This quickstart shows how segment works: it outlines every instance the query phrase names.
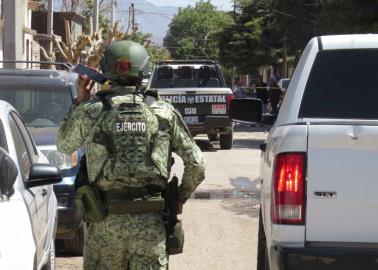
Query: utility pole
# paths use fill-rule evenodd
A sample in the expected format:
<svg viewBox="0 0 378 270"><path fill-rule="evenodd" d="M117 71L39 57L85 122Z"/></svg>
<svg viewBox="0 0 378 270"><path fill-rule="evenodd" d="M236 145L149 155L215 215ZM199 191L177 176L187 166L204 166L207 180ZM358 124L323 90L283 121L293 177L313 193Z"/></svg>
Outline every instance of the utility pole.
<svg viewBox="0 0 378 270"><path fill-rule="evenodd" d="M129 8L128 25L127 32L126 32L128 36L130 36L134 34L136 29L135 22L135 12L134 5L133 2Z"/></svg>
<svg viewBox="0 0 378 270"><path fill-rule="evenodd" d="M50 58L53 54L53 2L55 1L51 0L48 0L48 4L47 21L47 34L49 38L48 53Z"/></svg>
<svg viewBox="0 0 378 270"><path fill-rule="evenodd" d="M115 10L116 0L111 0L111 26L114 27L115 21Z"/></svg>
<svg viewBox="0 0 378 270"><path fill-rule="evenodd" d="M99 0L94 0L93 5L93 32L98 32L99 27L98 23L99 25Z"/></svg>
<svg viewBox="0 0 378 270"><path fill-rule="evenodd" d="M134 35L136 29L135 20L135 12L134 3L131 4L132 14L132 29Z"/></svg>
<svg viewBox="0 0 378 270"><path fill-rule="evenodd" d="M287 39L288 38L284 37L283 42L283 77L286 78L288 77L288 69L287 52Z"/></svg>

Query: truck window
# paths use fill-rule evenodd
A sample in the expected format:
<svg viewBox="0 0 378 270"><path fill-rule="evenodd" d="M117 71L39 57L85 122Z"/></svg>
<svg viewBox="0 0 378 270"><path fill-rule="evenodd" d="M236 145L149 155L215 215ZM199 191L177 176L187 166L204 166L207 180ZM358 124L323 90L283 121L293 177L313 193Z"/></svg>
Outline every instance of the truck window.
<svg viewBox="0 0 378 270"><path fill-rule="evenodd" d="M378 49L355 49L353 50L334 50L322 51L318 53L311 71L309 77L304 93L299 113L299 118L322 118L345 119L378 119L378 111L377 107L378 97L378 82L377 78L378 70Z"/></svg>

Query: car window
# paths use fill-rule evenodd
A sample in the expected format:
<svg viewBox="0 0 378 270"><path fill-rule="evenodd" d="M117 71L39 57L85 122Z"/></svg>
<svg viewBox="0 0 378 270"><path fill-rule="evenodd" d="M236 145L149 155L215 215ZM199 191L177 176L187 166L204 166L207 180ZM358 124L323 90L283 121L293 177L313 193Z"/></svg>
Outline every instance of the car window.
<svg viewBox="0 0 378 270"><path fill-rule="evenodd" d="M157 67L151 83L151 88L181 88L216 87L221 87L221 80L217 70L214 65L203 65L198 64L190 66L188 65L183 65L161 66Z"/></svg>
<svg viewBox="0 0 378 270"><path fill-rule="evenodd" d="M33 140L29 132L25 126L23 122L20 118L17 113L12 112L12 116L13 116L24 138L26 144L28 148L29 152L36 156L37 154L38 156L38 152L35 145Z"/></svg>
<svg viewBox="0 0 378 270"><path fill-rule="evenodd" d="M27 127L58 127L60 122L68 110L72 102L71 90L69 86L65 86L53 87L48 84L28 84L22 83L16 84L12 84L6 81L2 81L0 84L0 99L8 102L15 107L18 112L19 112Z"/></svg>
<svg viewBox="0 0 378 270"><path fill-rule="evenodd" d="M29 171L31 167L31 158L28 151L28 148L25 142L20 130L17 125L15 120L11 114L9 114L9 122L10 128L14 142L16 150L17 157L21 173L21 174L24 179L27 178Z"/></svg>
<svg viewBox="0 0 378 270"><path fill-rule="evenodd" d="M354 50L338 50L322 51L318 53L308 79L301 105L299 115L300 118L323 118L346 119L378 119L378 112L377 108L378 92L376 77L378 69L378 49Z"/></svg>
<svg viewBox="0 0 378 270"><path fill-rule="evenodd" d="M0 147L1 147L7 151L8 152L9 152L8 145L6 139L6 137L4 129L3 123L0 119Z"/></svg>

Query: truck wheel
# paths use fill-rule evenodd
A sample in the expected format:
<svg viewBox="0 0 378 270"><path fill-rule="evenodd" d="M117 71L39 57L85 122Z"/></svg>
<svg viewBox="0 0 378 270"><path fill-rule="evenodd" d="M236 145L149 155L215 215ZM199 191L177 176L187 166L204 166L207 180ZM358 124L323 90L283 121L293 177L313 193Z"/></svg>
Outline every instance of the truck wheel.
<svg viewBox="0 0 378 270"><path fill-rule="evenodd" d="M224 134L220 134L220 145L221 149L230 149L232 148L233 140L233 131L228 132L230 133Z"/></svg>
<svg viewBox="0 0 378 270"><path fill-rule="evenodd" d="M267 253L266 239L262 218L262 213L260 209L259 216L259 221L258 238L257 257L257 270L268 270L270 269L269 265L268 252Z"/></svg>
<svg viewBox="0 0 378 270"><path fill-rule="evenodd" d="M79 256L82 256L83 254L84 243L85 237L87 233L87 227L85 223L83 223L76 233L74 238L72 239L65 239L63 244L64 246L64 252L68 254Z"/></svg>
<svg viewBox="0 0 378 270"><path fill-rule="evenodd" d="M214 133L215 134L207 134L209 141L217 141L219 137L218 138L218 134Z"/></svg>

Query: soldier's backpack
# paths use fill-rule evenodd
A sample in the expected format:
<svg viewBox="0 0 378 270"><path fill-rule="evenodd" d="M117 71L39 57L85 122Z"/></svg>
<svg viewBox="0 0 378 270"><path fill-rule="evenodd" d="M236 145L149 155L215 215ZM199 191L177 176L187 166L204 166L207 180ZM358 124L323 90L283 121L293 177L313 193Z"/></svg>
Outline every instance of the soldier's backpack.
<svg viewBox="0 0 378 270"><path fill-rule="evenodd" d="M103 110L101 119L93 137L93 142L102 144L106 147L107 157L100 171L100 177L121 183L129 187L136 187L145 184L138 180L143 179L155 179L160 174L159 170L153 163L151 156L155 139L158 133L158 119L150 110L140 97L136 98L135 94L130 94L110 99L103 96L101 100L103 104Z"/></svg>

